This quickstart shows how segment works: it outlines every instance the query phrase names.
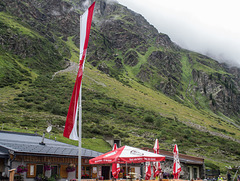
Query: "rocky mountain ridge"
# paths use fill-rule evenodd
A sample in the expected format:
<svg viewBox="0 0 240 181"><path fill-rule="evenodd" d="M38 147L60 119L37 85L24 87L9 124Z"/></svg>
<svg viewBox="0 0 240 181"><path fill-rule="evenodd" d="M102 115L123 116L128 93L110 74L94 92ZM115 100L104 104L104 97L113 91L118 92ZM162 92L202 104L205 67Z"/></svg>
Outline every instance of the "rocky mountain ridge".
<svg viewBox="0 0 240 181"><path fill-rule="evenodd" d="M116 3L101 0L97 2L94 15L93 24L93 29L91 34L88 61L102 71L118 78L119 75L128 74L125 66L129 66L133 68L138 67L138 71L134 74L134 78L143 83L149 83L151 88L161 91L167 95L173 97L178 101L184 103L186 99L196 106L201 108L207 105L215 112L219 111L228 116L239 116L240 109L239 104L240 98L239 94L240 90L239 85L240 70L237 68L230 68L226 65L222 65L206 56L185 51L171 41L167 35L160 33L140 15ZM59 42L56 36L61 36L64 41L69 37L73 36L74 43L78 45L79 40L78 31L78 13L84 11L84 5L87 1L70 2L53 0L40 3L36 1L24 1L20 2L12 0L10 1L2 1L0 9L18 17L21 22L30 27L42 35L48 40L53 43ZM3 48L11 51L23 58L36 56L31 46L37 43L18 35L14 35L9 32L1 35L1 43ZM187 76L189 80L183 80L183 70L182 59L187 56L187 69L191 69ZM198 92L209 101L202 106L194 95ZM62 42L63 47L60 53L69 56L69 51ZM187 84L188 88L184 90L184 84ZM199 63L203 68L197 69ZM54 51L60 51L57 46ZM145 57L140 63L141 56ZM221 73L217 72L221 69ZM58 53L56 52L54 58Z"/></svg>

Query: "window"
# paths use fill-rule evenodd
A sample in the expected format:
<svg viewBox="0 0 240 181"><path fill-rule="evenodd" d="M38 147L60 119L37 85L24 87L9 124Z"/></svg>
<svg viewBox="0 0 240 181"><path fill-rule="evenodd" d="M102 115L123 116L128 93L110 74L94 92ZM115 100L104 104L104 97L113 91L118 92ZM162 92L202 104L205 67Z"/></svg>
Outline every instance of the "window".
<svg viewBox="0 0 240 181"><path fill-rule="evenodd" d="M39 174L44 174L44 166L42 165L36 165L36 176L41 175Z"/></svg>
<svg viewBox="0 0 240 181"><path fill-rule="evenodd" d="M27 172L27 177L30 178L34 178L36 175L36 165L34 164L27 164L28 171Z"/></svg>
<svg viewBox="0 0 240 181"><path fill-rule="evenodd" d="M90 167L88 166L86 166L86 172L85 173L89 175L90 175Z"/></svg>
<svg viewBox="0 0 240 181"><path fill-rule="evenodd" d="M58 166L51 166L51 176L59 175L58 174Z"/></svg>
<svg viewBox="0 0 240 181"><path fill-rule="evenodd" d="M193 179L192 168L192 166L188 166L188 180L189 180Z"/></svg>
<svg viewBox="0 0 240 181"><path fill-rule="evenodd" d="M195 181L198 177L198 169L199 168L195 167L193 169L193 179L195 179Z"/></svg>
<svg viewBox="0 0 240 181"><path fill-rule="evenodd" d="M92 178L97 178L97 167L92 167Z"/></svg>
<svg viewBox="0 0 240 181"><path fill-rule="evenodd" d="M81 174L82 174L82 178L90 178L91 176L91 168L92 167L83 165L82 167Z"/></svg>

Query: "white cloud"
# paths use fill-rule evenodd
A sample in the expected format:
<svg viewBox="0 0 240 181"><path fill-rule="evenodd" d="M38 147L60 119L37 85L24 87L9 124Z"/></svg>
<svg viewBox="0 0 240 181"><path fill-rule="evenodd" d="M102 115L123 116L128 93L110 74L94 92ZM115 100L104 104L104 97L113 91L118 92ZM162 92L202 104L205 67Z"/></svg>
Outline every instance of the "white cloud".
<svg viewBox="0 0 240 181"><path fill-rule="evenodd" d="M220 61L231 62L231 64L240 67L240 25L239 21L240 13L238 4L239 4L237 0L194 0L147 0L117 0L122 4L136 12L141 14L152 24L157 28L159 32L165 33L170 36L171 39L179 45L184 48L205 54L209 54L215 57Z"/></svg>

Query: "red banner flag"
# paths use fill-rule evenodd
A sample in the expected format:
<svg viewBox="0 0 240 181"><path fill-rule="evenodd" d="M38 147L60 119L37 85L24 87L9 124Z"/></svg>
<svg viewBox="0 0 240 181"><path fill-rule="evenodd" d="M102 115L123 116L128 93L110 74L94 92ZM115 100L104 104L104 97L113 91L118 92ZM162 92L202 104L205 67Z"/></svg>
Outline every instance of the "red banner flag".
<svg viewBox="0 0 240 181"><path fill-rule="evenodd" d="M76 80L71 99L68 112L64 131L63 136L73 140L78 140L77 127L77 122L78 104L79 94L82 81L82 77L83 73L84 65L86 54L89 38L93 13L95 2L88 8L88 10L84 12L80 19L80 59L79 68Z"/></svg>

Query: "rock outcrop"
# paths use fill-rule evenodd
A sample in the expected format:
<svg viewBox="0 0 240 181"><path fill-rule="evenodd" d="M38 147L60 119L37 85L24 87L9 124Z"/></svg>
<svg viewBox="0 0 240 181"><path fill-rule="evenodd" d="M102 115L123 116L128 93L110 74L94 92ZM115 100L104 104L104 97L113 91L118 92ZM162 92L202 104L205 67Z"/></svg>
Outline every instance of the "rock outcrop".
<svg viewBox="0 0 240 181"><path fill-rule="evenodd" d="M165 34L160 33L140 15L115 2L111 1L100 0L96 2L89 45L87 61L103 72L115 78L124 73L134 75L134 79L143 84L147 83L152 89L158 90L182 103L187 102L191 102L194 106L201 103L195 96L200 93L201 97L208 100L200 106L206 106L216 112L219 111L228 116L239 116L240 110L239 102L240 100L240 68L231 68L226 65L220 64L216 61L206 56L202 55L182 49L177 45ZM79 46L79 16L88 6L87 1L79 0L66 1L52 0L48 1L26 0L19 1L13 0L2 0L0 4L0 11L7 12L18 18L18 22L45 38L30 38L31 35L22 36L23 34L14 32L2 23L2 28L7 30L0 35L0 43L3 49L11 52L23 58L38 56L41 57L40 53L49 54L47 50L38 45L46 44L42 41L48 41L52 54L48 56L48 60L44 59L33 62L28 62L28 68L37 68L37 63L42 63L54 67L53 62L57 63L63 57L70 57L70 52L65 43L70 37L74 41L75 45Z"/></svg>

